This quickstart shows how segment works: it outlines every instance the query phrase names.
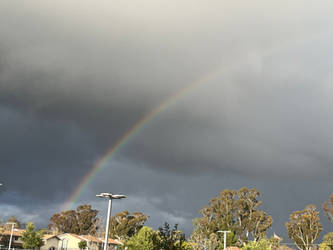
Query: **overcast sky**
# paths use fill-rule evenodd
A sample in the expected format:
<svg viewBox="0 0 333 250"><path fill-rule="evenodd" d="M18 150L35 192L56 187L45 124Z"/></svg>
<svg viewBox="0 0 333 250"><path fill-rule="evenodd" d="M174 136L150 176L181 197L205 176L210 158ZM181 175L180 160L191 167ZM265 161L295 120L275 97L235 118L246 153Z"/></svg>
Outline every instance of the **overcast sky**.
<svg viewBox="0 0 333 250"><path fill-rule="evenodd" d="M91 1L24 1L2 0L0 4L0 167L1 171L0 216L4 220L13 214L23 221L34 221L40 226L46 226L51 215L58 211L97 160L143 117L166 100L200 79L207 79L199 85L187 91L145 125L106 165L84 191L77 204L90 203L105 216L106 203L95 198L95 194L101 192L125 193L129 198L115 203L113 212L124 210L141 211L151 216L148 225L158 228L163 222L176 223L188 234L192 231L192 219L199 216L199 210L223 189L237 189L244 186L257 188L262 193L263 209L274 218L273 231L287 238L284 224L292 211L299 210L312 203L320 207L333 191L333 133L332 69L333 63L332 1L222 1L171 0ZM325 231L332 231L332 226L322 214Z"/></svg>

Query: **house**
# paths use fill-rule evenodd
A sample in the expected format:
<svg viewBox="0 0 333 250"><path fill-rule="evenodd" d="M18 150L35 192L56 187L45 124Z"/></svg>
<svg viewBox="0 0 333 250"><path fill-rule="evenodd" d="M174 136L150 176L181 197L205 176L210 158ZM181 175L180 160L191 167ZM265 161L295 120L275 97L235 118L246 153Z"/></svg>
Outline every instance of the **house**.
<svg viewBox="0 0 333 250"><path fill-rule="evenodd" d="M59 234L61 235L45 234L43 237L44 245L39 249L44 250L79 250L78 244L82 241L87 241L87 246L86 250L102 250L104 246L104 239L89 235L78 235L69 233ZM26 230L20 229L13 229L11 248L17 249L21 249L23 248L21 239L22 233ZM4 248L8 248L11 232L11 230L4 229L2 232L0 230L0 249ZM111 239L108 239L108 250L116 250L118 245L122 245L123 244L119 241Z"/></svg>
<svg viewBox="0 0 333 250"><path fill-rule="evenodd" d="M69 233L65 233L57 236L60 240L60 245L59 243L58 249L67 250L71 250L78 249L78 243L82 241L86 241L87 243L87 250L102 250L104 245L104 239L89 235L78 235ZM117 246L122 244L122 243L116 240L110 239L108 241L108 249L117 249ZM46 250L54 250L52 249L43 249Z"/></svg>
<svg viewBox="0 0 333 250"><path fill-rule="evenodd" d="M21 242L22 233L26 230L20 229L18 229L14 228L12 233L12 237L11 248L16 248L22 249L22 240ZM8 248L11 234L11 230L4 228L1 229L4 231L0 232L0 248L4 247Z"/></svg>
<svg viewBox="0 0 333 250"><path fill-rule="evenodd" d="M39 249L41 250L57 250L61 248L61 240L58 236L54 235L47 234L43 236L44 245Z"/></svg>
<svg viewBox="0 0 333 250"><path fill-rule="evenodd" d="M87 243L87 248L90 250L99 250L103 249L105 240L104 239L89 235L80 235L80 237L84 239ZM108 239L108 249L117 249L118 244L119 245L121 245L123 244L119 241L111 239Z"/></svg>

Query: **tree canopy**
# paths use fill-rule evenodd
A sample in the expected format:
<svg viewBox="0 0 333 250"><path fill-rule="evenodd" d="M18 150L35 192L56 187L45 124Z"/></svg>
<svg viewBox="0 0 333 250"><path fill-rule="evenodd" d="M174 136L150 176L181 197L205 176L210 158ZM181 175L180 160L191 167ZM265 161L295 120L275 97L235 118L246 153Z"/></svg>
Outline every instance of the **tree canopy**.
<svg viewBox="0 0 333 250"><path fill-rule="evenodd" d="M332 250L333 248L333 232L331 232L324 235L323 240L323 241L320 245L319 249L322 250Z"/></svg>
<svg viewBox="0 0 333 250"><path fill-rule="evenodd" d="M40 230L40 231L35 230L35 227L33 223L31 222L29 222L26 227L25 233L24 231L22 234L21 240L22 242L23 248L28 249L39 249L44 244L43 239L43 237L44 231Z"/></svg>
<svg viewBox="0 0 333 250"><path fill-rule="evenodd" d="M300 211L296 211L291 214L289 218L289 222L286 223L286 227L288 231L288 235L291 240L293 240L297 247L302 250L310 250L313 244L319 237L322 230L322 226L320 222L319 213L314 205L308 205L304 210Z"/></svg>
<svg viewBox="0 0 333 250"><path fill-rule="evenodd" d="M133 236L127 241L126 246L127 246L129 250L134 250L138 249L145 250L159 250L159 238L158 233L153 230L152 228L145 226L143 226L139 231L138 233Z"/></svg>
<svg viewBox="0 0 333 250"><path fill-rule="evenodd" d="M114 238L121 239L128 239L128 238L133 236L134 235L141 229L148 218L148 216L140 212L134 212L131 214L127 211L122 211L122 212L115 215L111 217L109 231L110 236Z"/></svg>
<svg viewBox="0 0 333 250"><path fill-rule="evenodd" d="M210 199L208 206L205 206L201 211L202 217L194 220L194 230L193 234L200 235L202 240L211 238L213 233L217 235L217 231L222 230L229 230L236 237L238 245L240 246L252 239L257 241L266 236L267 229L271 227L273 221L271 216L268 215L263 211L257 209L262 203L259 199L260 194L258 190L254 188L250 189L246 188L242 188L238 190L223 190L217 197ZM216 236L219 242L221 237ZM230 238L233 235L229 235Z"/></svg>
<svg viewBox="0 0 333 250"><path fill-rule="evenodd" d="M7 222L8 223L15 223L14 226L14 228L21 228L21 222L14 216L10 216L10 217ZM11 228L11 226L7 225L7 226Z"/></svg>
<svg viewBox="0 0 333 250"><path fill-rule="evenodd" d="M93 210L90 205L79 205L76 210L69 210L54 214L50 219L49 229L53 230L60 233L72 233L82 235L88 234L95 235L98 228L98 223L99 219L97 218L98 210Z"/></svg>
<svg viewBox="0 0 333 250"><path fill-rule="evenodd" d="M139 230L139 232L127 240L126 247L130 250L135 250L139 249L146 250L188 250L193 249L190 244L186 241L185 236L182 231L178 230L178 225L176 224L172 229L166 221L163 226L158 229L160 230L155 231L151 228L144 226Z"/></svg>
<svg viewBox="0 0 333 250"><path fill-rule="evenodd" d="M87 247L87 242L83 240L79 242L78 245L79 249L86 249Z"/></svg>
<svg viewBox="0 0 333 250"><path fill-rule="evenodd" d="M271 250L271 242L267 239L263 238L258 241L252 241L247 244L244 245L244 247L242 247L242 250Z"/></svg>
<svg viewBox="0 0 333 250"><path fill-rule="evenodd" d="M169 223L165 222L163 226L164 227L159 227L158 233L159 237L159 249L166 250L181 250L190 249L190 245L186 243L185 235L182 231L178 230L178 224L175 224L171 230Z"/></svg>

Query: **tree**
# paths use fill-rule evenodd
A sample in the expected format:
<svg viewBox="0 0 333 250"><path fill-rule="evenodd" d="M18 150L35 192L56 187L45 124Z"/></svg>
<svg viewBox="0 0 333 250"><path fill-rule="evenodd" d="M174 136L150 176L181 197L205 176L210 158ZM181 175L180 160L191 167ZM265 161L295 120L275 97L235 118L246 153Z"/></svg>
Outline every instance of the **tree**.
<svg viewBox="0 0 333 250"><path fill-rule="evenodd" d="M43 239L44 231L42 230L39 231L35 230L34 224L31 222L29 222L26 227L25 233L24 231L22 234L21 240L22 242L23 248L28 249L39 249L44 244Z"/></svg>
<svg viewBox="0 0 333 250"><path fill-rule="evenodd" d="M319 246L319 250L331 250L331 247L326 243L328 242L322 242Z"/></svg>
<svg viewBox="0 0 333 250"><path fill-rule="evenodd" d="M218 248L220 244L217 234L213 233L212 232L207 239L205 236L204 238L202 234L198 233L193 233L190 238L190 242L189 242L194 250L211 249L213 250L218 249Z"/></svg>
<svg viewBox="0 0 333 250"><path fill-rule="evenodd" d="M332 193L329 200L324 202L322 206L325 213L328 217L332 224L333 224L333 193Z"/></svg>
<svg viewBox="0 0 333 250"><path fill-rule="evenodd" d="M294 241L297 247L302 250L310 250L313 244L319 237L320 233L322 230L322 226L320 222L319 213L314 205L308 205L304 210L300 211L296 211L291 214L289 218L289 222L286 223L286 227L288 231L288 235L290 239Z"/></svg>
<svg viewBox="0 0 333 250"><path fill-rule="evenodd" d="M329 232L331 233L327 233L323 238L323 242L320 245L320 249L322 250L326 249L324 250L333 250L333 232Z"/></svg>
<svg viewBox="0 0 333 250"><path fill-rule="evenodd" d="M274 233L274 235L267 240L270 242L271 249L275 250L280 248L281 246L280 244L283 240L284 239L278 236Z"/></svg>
<svg viewBox="0 0 333 250"><path fill-rule="evenodd" d="M250 189L244 188L237 190L223 190L217 197L210 199L208 206L205 206L201 211L202 217L194 220L194 230L193 234L200 235L204 241L210 238L212 233L217 234L217 231L222 230L230 230L237 239L237 243L240 247L250 239L257 241L266 236L267 229L271 227L273 221L271 217L266 214L265 212L258 209L262 202L258 199L260 195L259 191L254 188ZM220 239L218 236L218 240L220 243Z"/></svg>
<svg viewBox="0 0 333 250"><path fill-rule="evenodd" d="M243 250L271 250L271 244L269 240L264 238L257 241L252 241L247 244L246 243L242 249Z"/></svg>
<svg viewBox="0 0 333 250"><path fill-rule="evenodd" d="M98 228L99 219L97 218L98 210L93 210L90 205L79 205L76 210L69 210L54 214L50 219L50 223L48 227L58 233L72 233L82 235L88 234L95 235Z"/></svg>
<svg viewBox="0 0 333 250"><path fill-rule="evenodd" d="M14 228L21 228L21 224L19 220L14 216L10 216L10 217L7 222L10 223L15 223L14 226ZM11 228L11 225L8 225L6 226Z"/></svg>
<svg viewBox="0 0 333 250"><path fill-rule="evenodd" d="M233 246L237 243L237 239L233 232L229 232L231 233L227 233L226 238L226 246ZM220 248L222 249L224 245L224 236L223 234L219 234L220 237L219 238Z"/></svg>
<svg viewBox="0 0 333 250"><path fill-rule="evenodd" d="M185 234L181 232L183 231L178 230L178 224L174 225L173 229L170 229L170 226L166 221L163 226L159 228L159 232L158 233L160 240L159 245L159 249L166 250L185 250L190 249L190 245L188 244L187 243L185 239Z"/></svg>
<svg viewBox="0 0 333 250"><path fill-rule="evenodd" d="M132 236L126 243L126 247L127 246L129 250L134 250L138 249L145 250L159 250L159 238L158 233L153 230L152 228L145 226L143 226L136 235Z"/></svg>
<svg viewBox="0 0 333 250"><path fill-rule="evenodd" d="M196 249L200 250L204 248L205 249L223 249L224 245L224 238L223 234L217 232L215 233L211 233L208 238L201 236L203 235L199 232L195 232L191 235L190 240L190 242L193 248ZM233 246L237 243L237 239L235 235L231 232L226 235L226 247Z"/></svg>
<svg viewBox="0 0 333 250"><path fill-rule="evenodd" d="M84 241L80 241L78 244L79 249L86 249L87 247L87 242L83 240Z"/></svg>
<svg viewBox="0 0 333 250"><path fill-rule="evenodd" d="M114 216L111 217L110 224L109 233L112 238L116 238L122 240L128 239L134 235L141 229L148 218L149 217L140 212L133 212L131 215L128 211L124 211L120 213L119 213Z"/></svg>

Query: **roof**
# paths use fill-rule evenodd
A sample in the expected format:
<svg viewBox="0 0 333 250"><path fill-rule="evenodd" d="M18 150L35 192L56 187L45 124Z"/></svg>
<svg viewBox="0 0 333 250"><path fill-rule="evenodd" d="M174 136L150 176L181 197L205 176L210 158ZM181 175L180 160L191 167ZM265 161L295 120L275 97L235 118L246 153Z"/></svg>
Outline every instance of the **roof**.
<svg viewBox="0 0 333 250"><path fill-rule="evenodd" d="M99 243L104 243L104 239L89 235L80 235L80 237L87 241L89 241ZM110 244L118 245L122 243L116 240L112 239L109 238L108 241L109 245Z"/></svg>
<svg viewBox="0 0 333 250"><path fill-rule="evenodd" d="M240 250L240 248L238 247L232 246L226 247L227 250Z"/></svg>
<svg viewBox="0 0 333 250"><path fill-rule="evenodd" d="M98 243L102 243L104 242L100 239L102 238L98 238L94 236L88 235L80 235L80 237L87 241L90 241Z"/></svg>
<svg viewBox="0 0 333 250"><path fill-rule="evenodd" d="M82 238L78 235L71 233L64 233L62 234L56 235L60 238L66 235L68 235L78 239L78 240L82 240Z"/></svg>
<svg viewBox="0 0 333 250"><path fill-rule="evenodd" d="M46 240L48 240L54 237L58 239L61 239L56 235L48 234L44 234L46 235L43 235L43 239Z"/></svg>
<svg viewBox="0 0 333 250"><path fill-rule="evenodd" d="M105 239L97 237L90 235L79 235L71 233L65 233L57 236L62 237L65 235L69 235L81 241L83 240L89 242L99 243L103 244ZM120 241L112 239L109 238L108 241L109 244L117 245L121 245L122 243Z"/></svg>
<svg viewBox="0 0 333 250"><path fill-rule="evenodd" d="M14 228L13 233L12 235L15 236L21 237L23 232L26 230L20 229L15 229ZM2 232L1 235L11 235L11 231L12 230L6 230Z"/></svg>

